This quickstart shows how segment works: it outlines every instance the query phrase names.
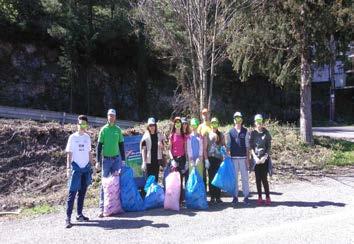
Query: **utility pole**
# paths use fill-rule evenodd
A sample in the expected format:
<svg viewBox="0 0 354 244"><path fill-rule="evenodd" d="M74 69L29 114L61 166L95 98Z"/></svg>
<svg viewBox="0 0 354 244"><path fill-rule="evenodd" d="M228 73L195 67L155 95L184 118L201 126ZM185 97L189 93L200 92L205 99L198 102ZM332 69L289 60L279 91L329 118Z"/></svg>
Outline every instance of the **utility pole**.
<svg viewBox="0 0 354 244"><path fill-rule="evenodd" d="M336 47L333 34L332 34L330 38L331 58L329 69L329 79L331 84L330 85L330 98L329 105L330 103L329 116L329 121L332 122L335 120L335 88L336 90L335 83L335 75L336 55Z"/></svg>

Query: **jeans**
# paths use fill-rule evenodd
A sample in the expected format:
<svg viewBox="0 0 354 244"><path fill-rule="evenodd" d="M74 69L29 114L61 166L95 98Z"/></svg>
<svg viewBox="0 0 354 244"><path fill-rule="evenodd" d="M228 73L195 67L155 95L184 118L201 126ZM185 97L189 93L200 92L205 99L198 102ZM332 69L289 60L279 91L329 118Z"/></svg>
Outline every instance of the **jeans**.
<svg viewBox="0 0 354 244"><path fill-rule="evenodd" d="M104 159L102 165L102 177L108 177L114 173L114 172L119 170L122 166L122 162L121 157L120 155L113 159ZM101 211L103 211L104 201L104 193L102 185L101 184L100 192L100 196L99 207Z"/></svg>
<svg viewBox="0 0 354 244"><path fill-rule="evenodd" d="M238 195L238 174L239 170L241 174L242 186L243 195L246 199L249 195L249 177L248 170L246 166L246 159L244 158L232 158L232 160L234 164L236 179L236 186L235 197L239 196Z"/></svg>
<svg viewBox="0 0 354 244"><path fill-rule="evenodd" d="M77 191L69 191L67 202L66 212L68 220L69 219L71 219L72 211L73 211L73 207L76 195L78 192L77 207L77 215L80 216L82 215L83 208L84 204L84 200L85 196L87 190L86 179L85 175L82 175L81 178L81 188Z"/></svg>

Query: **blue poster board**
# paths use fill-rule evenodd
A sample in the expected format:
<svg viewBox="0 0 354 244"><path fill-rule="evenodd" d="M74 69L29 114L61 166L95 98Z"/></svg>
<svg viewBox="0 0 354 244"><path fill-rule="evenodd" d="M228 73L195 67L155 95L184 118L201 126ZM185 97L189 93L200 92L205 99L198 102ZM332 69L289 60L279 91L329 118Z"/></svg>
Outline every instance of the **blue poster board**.
<svg viewBox="0 0 354 244"><path fill-rule="evenodd" d="M137 185L139 187L144 187L145 183L145 178L144 173L141 168L142 162L142 157L140 151L140 142L142 138L142 135L138 135L134 136L128 136L124 137L124 146L126 158L126 165L132 168L134 173L134 177Z"/></svg>

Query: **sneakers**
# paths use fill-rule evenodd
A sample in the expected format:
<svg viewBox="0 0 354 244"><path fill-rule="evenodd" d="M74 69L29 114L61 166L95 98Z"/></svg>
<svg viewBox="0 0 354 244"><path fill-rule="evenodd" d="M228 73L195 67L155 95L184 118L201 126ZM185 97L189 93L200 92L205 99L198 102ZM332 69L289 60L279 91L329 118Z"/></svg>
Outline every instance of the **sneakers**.
<svg viewBox="0 0 354 244"><path fill-rule="evenodd" d="M103 218L104 216L103 212L100 212L98 216L99 218Z"/></svg>
<svg viewBox="0 0 354 244"><path fill-rule="evenodd" d="M257 201L257 205L259 206L263 205L264 202L263 201L262 197L259 197Z"/></svg>
<svg viewBox="0 0 354 244"><path fill-rule="evenodd" d="M271 205L271 201L270 197L267 197L265 203L265 205L270 206Z"/></svg>
<svg viewBox="0 0 354 244"><path fill-rule="evenodd" d="M250 205L248 197L245 197L243 202L245 206L249 206Z"/></svg>
<svg viewBox="0 0 354 244"><path fill-rule="evenodd" d="M71 219L66 219L65 222L65 228L71 228L73 226L70 220Z"/></svg>
<svg viewBox="0 0 354 244"><path fill-rule="evenodd" d="M80 215L76 217L76 220L80 222L84 222L89 221L89 218L83 215Z"/></svg>
<svg viewBox="0 0 354 244"><path fill-rule="evenodd" d="M235 207L236 206L238 202L238 198L237 197L233 197L232 203Z"/></svg>
<svg viewBox="0 0 354 244"><path fill-rule="evenodd" d="M211 198L210 203L211 204L212 204L216 203L216 199L215 198Z"/></svg>
<svg viewBox="0 0 354 244"><path fill-rule="evenodd" d="M216 203L223 203L223 201L219 198L217 198L216 201Z"/></svg>

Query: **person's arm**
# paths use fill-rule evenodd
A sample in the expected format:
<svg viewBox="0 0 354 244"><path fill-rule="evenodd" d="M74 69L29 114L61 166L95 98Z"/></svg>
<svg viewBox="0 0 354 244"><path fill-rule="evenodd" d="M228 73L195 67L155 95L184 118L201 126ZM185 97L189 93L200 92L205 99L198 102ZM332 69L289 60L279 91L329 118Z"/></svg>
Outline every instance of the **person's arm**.
<svg viewBox="0 0 354 244"><path fill-rule="evenodd" d="M97 164L101 165L102 162L101 157L103 145L103 143L99 142L98 143L96 149L96 164ZM95 165L97 166L99 165Z"/></svg>
<svg viewBox="0 0 354 244"><path fill-rule="evenodd" d="M173 158L172 150L173 146L172 141L172 136L170 136L169 143L170 148L169 151L169 156L172 161Z"/></svg>
<svg viewBox="0 0 354 244"><path fill-rule="evenodd" d="M201 157L203 158L204 156L204 160L208 160L208 151L207 153L208 149L207 151L208 147L208 140L207 136L209 136L207 135L203 137L202 138L202 143L203 141L201 148L200 146L201 151L200 149L201 154L200 152L200 157Z"/></svg>
<svg viewBox="0 0 354 244"><path fill-rule="evenodd" d="M71 168L72 156L72 152L67 152L67 161L66 159L67 163L66 161L67 169L67 176L69 179L69 177L71 173Z"/></svg>
<svg viewBox="0 0 354 244"><path fill-rule="evenodd" d="M141 143L141 151L143 163L146 163L147 159L147 150L146 143L147 142L143 141Z"/></svg>
<svg viewBox="0 0 354 244"><path fill-rule="evenodd" d="M266 146L266 150L265 150L268 155L270 155L271 149L271 140L272 140L271 136L269 132L267 132L267 137Z"/></svg>
<svg viewBox="0 0 354 244"><path fill-rule="evenodd" d="M226 132L224 138L225 136L225 142L226 152L228 155L229 157L231 154L230 150L231 146L231 143L230 132Z"/></svg>
<svg viewBox="0 0 354 244"><path fill-rule="evenodd" d="M125 161L125 153L124 146L124 142L120 142L119 145L119 149L122 161Z"/></svg>
<svg viewBox="0 0 354 244"><path fill-rule="evenodd" d="M250 162L250 136L248 130L246 133L245 143L246 145L246 164L247 168L249 168Z"/></svg>

